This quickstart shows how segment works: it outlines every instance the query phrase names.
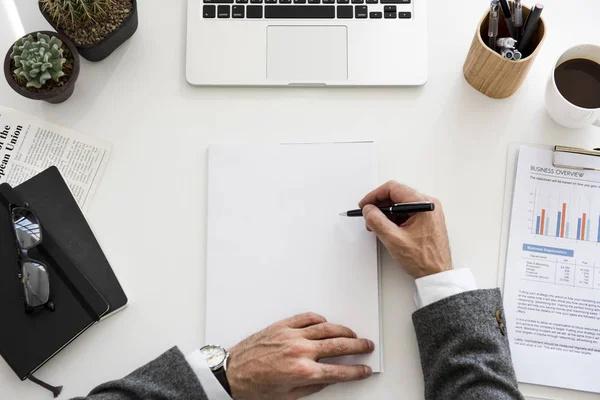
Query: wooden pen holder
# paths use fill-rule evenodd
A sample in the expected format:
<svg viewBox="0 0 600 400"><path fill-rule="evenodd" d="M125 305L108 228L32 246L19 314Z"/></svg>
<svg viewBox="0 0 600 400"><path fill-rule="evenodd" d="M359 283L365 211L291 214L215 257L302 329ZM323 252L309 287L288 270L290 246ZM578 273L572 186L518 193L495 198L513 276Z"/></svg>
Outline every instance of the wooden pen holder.
<svg viewBox="0 0 600 400"><path fill-rule="evenodd" d="M516 92L524 81L538 53L545 38L546 32L544 20L540 18L537 28L527 48L522 51L524 57L520 60L516 61L505 58L487 46L488 38L489 10L480 21L465 62L463 69L464 76L472 87L489 97L499 99L507 98ZM500 11L498 38L510 36L502 12ZM523 6L523 18L525 21L530 12L530 8Z"/></svg>

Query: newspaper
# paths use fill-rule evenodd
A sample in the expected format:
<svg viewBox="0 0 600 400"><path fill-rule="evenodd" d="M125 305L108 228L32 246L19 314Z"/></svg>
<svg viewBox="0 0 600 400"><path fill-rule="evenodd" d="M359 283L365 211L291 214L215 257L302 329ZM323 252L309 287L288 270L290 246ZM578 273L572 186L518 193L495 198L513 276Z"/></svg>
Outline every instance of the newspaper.
<svg viewBox="0 0 600 400"><path fill-rule="evenodd" d="M109 158L111 150L111 144L93 137L80 134L72 130L55 125L35 117L4 107L0 105L0 183L7 183L14 187L18 185L51 166L57 166L81 209L84 213L96 190Z"/></svg>

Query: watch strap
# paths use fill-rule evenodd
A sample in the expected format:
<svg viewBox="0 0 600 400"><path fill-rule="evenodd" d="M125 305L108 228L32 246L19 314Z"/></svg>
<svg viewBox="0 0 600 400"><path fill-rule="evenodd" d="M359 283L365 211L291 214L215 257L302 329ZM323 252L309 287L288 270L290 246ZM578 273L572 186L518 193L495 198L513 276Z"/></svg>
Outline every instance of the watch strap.
<svg viewBox="0 0 600 400"><path fill-rule="evenodd" d="M212 371L214 375L228 394L231 396L231 391L226 374L226 369L222 367L214 371Z"/></svg>

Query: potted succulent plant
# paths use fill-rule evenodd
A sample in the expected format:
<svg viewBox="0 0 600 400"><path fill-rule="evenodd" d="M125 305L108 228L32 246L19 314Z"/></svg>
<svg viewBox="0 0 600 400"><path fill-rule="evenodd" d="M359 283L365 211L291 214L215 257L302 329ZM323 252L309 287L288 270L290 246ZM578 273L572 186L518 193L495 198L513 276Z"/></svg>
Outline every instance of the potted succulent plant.
<svg viewBox="0 0 600 400"><path fill-rule="evenodd" d="M80 55L90 61L99 61L107 57L117 48L134 34L138 27L137 4L136 0L39 0L38 5L43 15L56 31L70 38L75 44Z"/></svg>
<svg viewBox="0 0 600 400"><path fill-rule="evenodd" d="M68 99L72 94L79 74L80 64L79 57L74 45L66 38L55 32L42 31L19 38L7 53L4 62L4 74L9 85L18 93L27 98L46 101L52 103L60 103Z"/></svg>

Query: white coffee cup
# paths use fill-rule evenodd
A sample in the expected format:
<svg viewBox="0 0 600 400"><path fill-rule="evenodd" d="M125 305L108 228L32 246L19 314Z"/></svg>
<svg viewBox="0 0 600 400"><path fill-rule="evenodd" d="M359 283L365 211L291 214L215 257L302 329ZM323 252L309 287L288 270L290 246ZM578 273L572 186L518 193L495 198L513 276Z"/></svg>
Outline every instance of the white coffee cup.
<svg viewBox="0 0 600 400"><path fill-rule="evenodd" d="M559 124L569 128L581 128L593 125L600 126L600 108L590 109L580 107L569 102L560 92L555 81L555 69L564 62L572 59L581 58L588 59L600 63L600 46L588 44L574 46L561 55L553 67L552 72L547 84L545 97L546 109L553 120Z"/></svg>

